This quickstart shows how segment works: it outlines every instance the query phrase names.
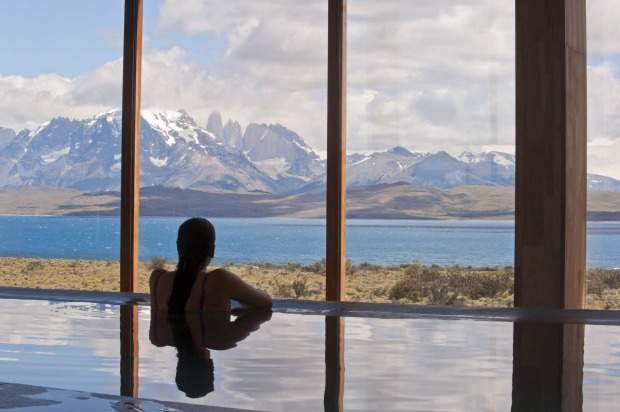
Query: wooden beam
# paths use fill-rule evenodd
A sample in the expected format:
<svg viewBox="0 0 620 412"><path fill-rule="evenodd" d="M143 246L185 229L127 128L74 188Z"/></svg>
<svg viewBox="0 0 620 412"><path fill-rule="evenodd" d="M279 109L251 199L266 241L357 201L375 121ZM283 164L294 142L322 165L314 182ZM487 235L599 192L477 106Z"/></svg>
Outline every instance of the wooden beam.
<svg viewBox="0 0 620 412"><path fill-rule="evenodd" d="M142 46L142 0L125 0L124 48L123 63L122 137L121 182L120 240L121 292L137 292L138 287L139 205L140 131L141 64Z"/></svg>
<svg viewBox="0 0 620 412"><path fill-rule="evenodd" d="M329 0L328 21L328 76L327 99L327 173L326 214L326 300L331 301L340 301L345 300L346 240L346 0Z"/></svg>
<svg viewBox="0 0 620 412"><path fill-rule="evenodd" d="M516 0L516 169L515 230L515 306L527 307L583 308L585 303L586 249L586 85L585 0Z"/></svg>

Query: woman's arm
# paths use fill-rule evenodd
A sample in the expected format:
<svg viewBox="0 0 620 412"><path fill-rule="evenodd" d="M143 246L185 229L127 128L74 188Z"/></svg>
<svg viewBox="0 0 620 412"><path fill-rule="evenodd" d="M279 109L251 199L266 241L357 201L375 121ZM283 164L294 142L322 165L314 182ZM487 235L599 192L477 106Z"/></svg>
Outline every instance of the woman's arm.
<svg viewBox="0 0 620 412"><path fill-rule="evenodd" d="M157 294L156 285L159 279L167 271L161 268L153 270L150 276L149 280L149 284L151 300L151 307L156 310L158 305L157 298Z"/></svg>
<svg viewBox="0 0 620 412"><path fill-rule="evenodd" d="M225 269L216 269L219 271L218 276L223 276L226 280L225 282L229 297L241 303L257 308L271 308L272 304L272 300L269 294L248 284L235 274Z"/></svg>

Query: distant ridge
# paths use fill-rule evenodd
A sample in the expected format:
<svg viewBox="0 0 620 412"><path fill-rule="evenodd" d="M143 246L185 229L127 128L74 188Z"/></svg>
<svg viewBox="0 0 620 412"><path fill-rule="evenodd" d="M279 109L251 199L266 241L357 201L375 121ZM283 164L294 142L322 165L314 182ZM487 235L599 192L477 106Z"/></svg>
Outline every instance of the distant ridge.
<svg viewBox="0 0 620 412"><path fill-rule="evenodd" d="M514 218L514 187L502 186L461 186L445 190L432 187L422 187L404 183L395 183L354 187L347 190L347 217L373 219L494 219L509 220ZM192 216L199 215L213 217L270 217L325 218L325 192L288 195L259 192L236 193L219 190L197 190L154 186L141 189L140 196L141 216ZM118 192L82 192L70 189L46 187L24 187L17 189L5 189L0 197L0 215L46 215L119 216L120 196ZM588 195L588 220L620 221L620 193L595 192Z"/></svg>
<svg viewBox="0 0 620 412"><path fill-rule="evenodd" d="M224 122L219 112L212 112L205 127L199 126L185 110L155 112L143 111L141 121L141 152L140 177L142 186L160 186L196 189L210 188L241 193L303 194L325 192L326 164L298 134L282 125L250 123L244 129L237 121L230 119ZM15 131L0 127L0 189L40 186L58 187L88 192L120 190L121 126L121 111L113 109L79 121L58 116L34 130ZM515 182L515 155L500 152L466 153L454 157L444 151L433 153L411 151L399 145L389 149L368 154L351 153L347 158L347 186L355 187L404 182L412 185L448 189L464 185L513 187ZM609 177L588 174L588 191L620 192L620 181Z"/></svg>

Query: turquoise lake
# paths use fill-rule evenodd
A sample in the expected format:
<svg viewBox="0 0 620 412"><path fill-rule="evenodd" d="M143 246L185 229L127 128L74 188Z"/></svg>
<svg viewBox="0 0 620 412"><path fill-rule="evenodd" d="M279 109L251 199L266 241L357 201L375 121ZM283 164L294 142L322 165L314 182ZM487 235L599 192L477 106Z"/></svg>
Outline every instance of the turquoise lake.
<svg viewBox="0 0 620 412"><path fill-rule="evenodd" d="M382 220L348 219L347 224L347 258L357 264L364 262L382 265L394 265L416 262L424 264L475 266L512 266L514 261L514 221L460 220ZM120 223L117 217L0 216L0 256L17 257L118 260ZM297 263L308 264L320 261L325 255L325 221L320 219L234 218L213 218L217 233L215 266L226 263L267 262L277 264ZM183 218L142 217L140 221L140 260L147 261L153 256L163 257L170 261L176 261L176 232ZM587 267L620 268L620 222L588 222Z"/></svg>

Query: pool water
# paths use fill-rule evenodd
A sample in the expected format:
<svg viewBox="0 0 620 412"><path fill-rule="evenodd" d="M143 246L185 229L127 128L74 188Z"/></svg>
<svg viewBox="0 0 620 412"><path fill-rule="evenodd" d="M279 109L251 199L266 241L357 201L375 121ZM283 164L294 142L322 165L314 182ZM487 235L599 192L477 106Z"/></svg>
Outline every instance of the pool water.
<svg viewBox="0 0 620 412"><path fill-rule="evenodd" d="M321 410L372 411L395 410L486 411L528 410L534 405L548 405L547 411L571 401L577 409L602 411L615 409L620 399L620 326L516 324L496 321L341 317L273 312L244 313L237 316L195 316L181 319L152 314L148 306L122 307L117 305L0 299L0 382L23 384L113 395L132 395L142 398L253 410L286 411L316 411Z"/></svg>

